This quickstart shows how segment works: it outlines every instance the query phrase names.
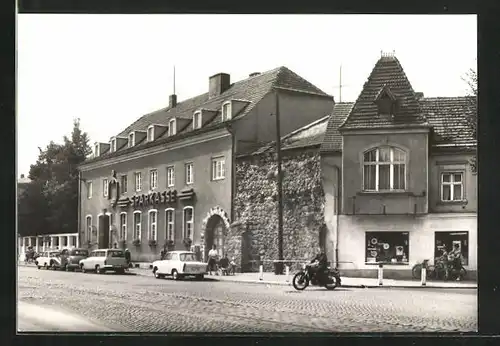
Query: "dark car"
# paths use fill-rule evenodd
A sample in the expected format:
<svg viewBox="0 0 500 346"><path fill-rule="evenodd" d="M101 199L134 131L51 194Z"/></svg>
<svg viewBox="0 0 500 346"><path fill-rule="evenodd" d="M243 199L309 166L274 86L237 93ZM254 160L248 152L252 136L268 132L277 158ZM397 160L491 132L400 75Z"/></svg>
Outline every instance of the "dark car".
<svg viewBox="0 0 500 346"><path fill-rule="evenodd" d="M61 252L61 267L68 271L72 270L73 271L79 267L79 261L88 257L89 253L87 249L79 248L74 248L72 249L66 249Z"/></svg>

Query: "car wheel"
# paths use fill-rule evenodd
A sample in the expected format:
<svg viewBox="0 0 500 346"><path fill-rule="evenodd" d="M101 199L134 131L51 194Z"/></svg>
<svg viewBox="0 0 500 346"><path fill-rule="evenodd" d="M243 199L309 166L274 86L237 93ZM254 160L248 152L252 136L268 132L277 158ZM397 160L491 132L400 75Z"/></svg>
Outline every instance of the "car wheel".
<svg viewBox="0 0 500 346"><path fill-rule="evenodd" d="M44 263L44 269L47 270L48 270L48 268L47 263Z"/></svg>
<svg viewBox="0 0 500 346"><path fill-rule="evenodd" d="M82 273L86 273L86 271L83 265L84 264L80 265L80 269Z"/></svg>
<svg viewBox="0 0 500 346"><path fill-rule="evenodd" d="M122 275L125 274L125 270L123 269L118 269L114 272L117 274L118 274Z"/></svg>
<svg viewBox="0 0 500 346"><path fill-rule="evenodd" d="M156 266L153 270L154 275L156 279L164 279L165 277L165 275L158 273L158 270Z"/></svg>
<svg viewBox="0 0 500 346"><path fill-rule="evenodd" d="M173 269L175 270L172 270L172 276L174 280L179 280L180 278L178 273L177 270Z"/></svg>
<svg viewBox="0 0 500 346"><path fill-rule="evenodd" d="M204 281L204 276L202 273L201 275L197 275L195 276L196 280L202 281L203 279Z"/></svg>
<svg viewBox="0 0 500 346"><path fill-rule="evenodd" d="M70 269L68 265L69 264L65 264L64 266L64 270L67 272L71 270Z"/></svg>
<svg viewBox="0 0 500 346"><path fill-rule="evenodd" d="M95 271L97 274L102 274L103 272L98 264L97 266L96 264Z"/></svg>

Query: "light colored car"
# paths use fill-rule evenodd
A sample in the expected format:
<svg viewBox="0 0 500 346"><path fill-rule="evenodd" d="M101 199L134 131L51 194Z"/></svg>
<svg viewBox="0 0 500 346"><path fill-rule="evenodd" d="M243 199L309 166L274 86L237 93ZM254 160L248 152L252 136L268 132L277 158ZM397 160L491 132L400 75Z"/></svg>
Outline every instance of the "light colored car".
<svg viewBox="0 0 500 346"><path fill-rule="evenodd" d="M187 251L173 251L167 253L164 260L154 261L152 266L155 277L159 279L167 276L172 276L175 281L186 276L195 276L198 280L202 280L207 273L207 263L197 261L195 253Z"/></svg>
<svg viewBox="0 0 500 346"><path fill-rule="evenodd" d="M35 264L39 270L43 267L45 269L53 268L51 269L59 268L61 263L61 256L60 258L61 251L59 250L53 250L49 251L46 251L42 252L40 256L35 260Z"/></svg>
<svg viewBox="0 0 500 346"><path fill-rule="evenodd" d="M88 271L94 271L99 274L105 273L107 271L113 271L117 273L123 274L128 266L125 257L124 251L117 249L98 249L91 252L88 257L79 261L79 266L82 273L86 273Z"/></svg>

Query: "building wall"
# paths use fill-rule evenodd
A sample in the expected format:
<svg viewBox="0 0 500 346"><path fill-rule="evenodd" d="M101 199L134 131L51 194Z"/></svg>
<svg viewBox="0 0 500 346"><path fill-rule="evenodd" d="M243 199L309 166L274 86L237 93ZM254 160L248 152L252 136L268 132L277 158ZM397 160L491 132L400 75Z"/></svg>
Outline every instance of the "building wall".
<svg viewBox="0 0 500 346"><path fill-rule="evenodd" d="M275 175L277 167L275 158L272 154L252 157L241 158L237 159L237 188L235 198L236 224L241 224L229 230L226 243L229 255L234 256L236 261L245 267L245 258L256 261L260 256L265 261L264 266L265 270L272 270L272 260L278 259L278 245L277 241L278 223L277 185ZM320 157L317 151L288 153L283 159L283 201L283 249L284 259L291 260L310 260L317 250L320 240L320 231L324 224L324 197L321 185ZM241 244L245 241L249 244L248 248Z"/></svg>
<svg viewBox="0 0 500 346"><path fill-rule="evenodd" d="M470 154L443 154L439 155L435 154L430 157L429 168L429 184L430 188L429 199L429 206L430 212L442 213L449 212L463 212L468 213L473 212L477 212L477 175L472 173L469 161L474 157ZM447 171L464 172L464 196L467 202L441 202L441 173Z"/></svg>
<svg viewBox="0 0 500 346"><path fill-rule="evenodd" d="M377 273L377 264L365 264L366 232L409 232L409 253L408 264L389 264L384 266L384 278L411 278L411 268L416 264L420 263L425 259L429 259L431 264L434 263L435 247L435 232L452 232L464 231L468 232L468 254L469 262L464 267L468 270L470 278L475 278L477 269L477 217L476 213L462 214L444 213L440 214L429 214L415 217L403 215L354 215L340 215L339 240L339 254L341 271L344 275L353 276L376 277Z"/></svg>
<svg viewBox="0 0 500 346"><path fill-rule="evenodd" d="M398 133L393 134L367 134L343 135L343 193L342 214L419 214L428 212L427 194L428 190L428 152L427 148L428 134L424 133ZM407 191L402 193L393 193L363 192L363 154L366 150L383 145L390 145L398 147L407 152L406 182Z"/></svg>
<svg viewBox="0 0 500 346"><path fill-rule="evenodd" d="M170 207L175 208L175 249L183 249L182 237L183 217L183 207L188 206L194 206L194 235L193 244L197 244L201 241L200 237L202 221L211 208L218 206L229 213L231 204L231 159L231 136L226 137L173 150L166 151L149 156L144 156L130 161L126 161L89 171L82 172L82 178L93 181L93 195L92 199L87 199L86 185L82 183L81 203L81 230L85 230L86 215L93 215L93 225L98 226L98 215L104 209L114 214L114 223L119 229L119 214L123 211L127 211L127 246L131 251L133 261L145 261L154 259L158 256L165 239L165 208ZM131 197L137 194L147 194L150 189L150 169L158 169L158 192L174 189L178 192L187 188L193 188L195 192L195 200L185 201L178 201L172 205L147 206L137 210L142 210L142 219L141 246L137 248L132 245L133 235L133 215L134 207L130 206L123 210L119 208L113 209L110 205L110 201L103 196L103 178L111 179L111 171L115 169L119 182L121 174L126 174L128 182L128 192L122 196ZM158 210L157 230L158 234L158 247L150 248L148 244L148 211L153 208ZM211 157L225 156L225 180L212 181ZM193 163L194 177L194 183L190 185L185 185L185 165L188 161ZM167 188L167 166L175 166L175 187ZM142 172L142 191L136 193L134 187L134 172Z"/></svg>

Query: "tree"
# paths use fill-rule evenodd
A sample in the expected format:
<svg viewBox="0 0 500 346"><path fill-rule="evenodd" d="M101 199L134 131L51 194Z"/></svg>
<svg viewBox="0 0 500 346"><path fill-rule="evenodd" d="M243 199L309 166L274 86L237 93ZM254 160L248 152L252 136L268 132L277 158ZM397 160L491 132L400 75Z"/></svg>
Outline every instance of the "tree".
<svg viewBox="0 0 500 346"><path fill-rule="evenodd" d="M477 72L471 68L463 79L467 83L469 87L469 104L470 108L468 112L466 112L466 119L469 126L472 130L473 137L477 140L477 86ZM478 156L474 155L470 162L471 166L471 170L475 173L477 172L477 157Z"/></svg>
<svg viewBox="0 0 500 346"><path fill-rule="evenodd" d="M78 164L82 163L91 152L88 135L80 129L80 122L78 118L74 122L71 137L63 136L64 144L58 144L51 141L44 151L39 147L39 156L35 164L31 165L29 175L31 181L23 194L19 198L19 206L18 223L19 233L23 236L51 233L74 233L78 228L77 220L78 206Z"/></svg>

